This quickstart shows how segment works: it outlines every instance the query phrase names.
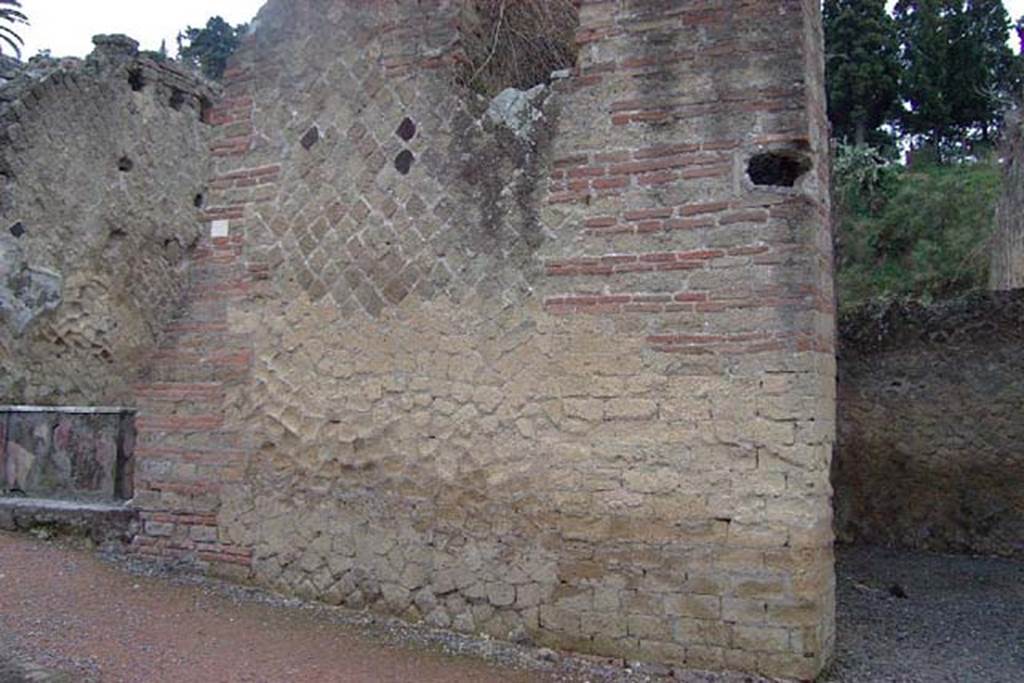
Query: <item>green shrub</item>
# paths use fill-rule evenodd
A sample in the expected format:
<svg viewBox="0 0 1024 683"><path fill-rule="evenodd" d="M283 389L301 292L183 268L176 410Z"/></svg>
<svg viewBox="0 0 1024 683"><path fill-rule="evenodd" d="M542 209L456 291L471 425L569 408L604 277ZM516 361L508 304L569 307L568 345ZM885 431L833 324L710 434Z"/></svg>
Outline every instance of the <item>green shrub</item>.
<svg viewBox="0 0 1024 683"><path fill-rule="evenodd" d="M868 149L841 147L836 158L834 188L836 207L837 284L840 309L848 310L876 300L915 299L925 302L983 288L988 278L988 248L994 227L994 212L1001 185L1001 172L997 162L985 160L946 165L916 165L913 169L886 162Z"/></svg>

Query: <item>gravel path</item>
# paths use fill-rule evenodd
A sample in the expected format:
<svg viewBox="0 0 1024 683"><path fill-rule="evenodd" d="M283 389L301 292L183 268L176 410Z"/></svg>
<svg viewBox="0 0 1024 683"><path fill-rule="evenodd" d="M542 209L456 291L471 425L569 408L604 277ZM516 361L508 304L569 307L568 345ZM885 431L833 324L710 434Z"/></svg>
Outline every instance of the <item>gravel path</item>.
<svg viewBox="0 0 1024 683"><path fill-rule="evenodd" d="M1024 683L1024 562L993 558L958 556L857 547L838 550L838 625L837 663L827 680L846 683L891 682Z"/></svg>
<svg viewBox="0 0 1024 683"><path fill-rule="evenodd" d="M329 682L545 682L638 683L662 679L657 674L673 673L673 680L694 683L751 683L764 679L624 665L619 661L576 657L406 625L399 621L288 600L258 591L122 559L107 561L62 542L49 542L0 532L0 683L268 682L275 681ZM902 682L1024 683L1024 562L859 548L840 548L837 664L822 680L829 683Z"/></svg>
<svg viewBox="0 0 1024 683"><path fill-rule="evenodd" d="M289 610L237 599L198 586L178 585L156 577L132 576L88 553L25 537L0 535L0 629L9 648L34 665L73 673L75 681L109 681L142 682L175 681L442 681L467 682L535 680L524 672L508 671L479 661L447 657L426 651L398 650L365 641L301 610Z"/></svg>

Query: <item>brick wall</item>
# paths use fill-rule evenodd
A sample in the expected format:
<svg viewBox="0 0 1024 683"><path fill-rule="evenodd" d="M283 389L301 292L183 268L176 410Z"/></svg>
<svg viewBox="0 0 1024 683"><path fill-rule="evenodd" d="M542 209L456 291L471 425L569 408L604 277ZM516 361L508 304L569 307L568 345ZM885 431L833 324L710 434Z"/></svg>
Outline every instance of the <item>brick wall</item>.
<svg viewBox="0 0 1024 683"><path fill-rule="evenodd" d="M147 552L195 557L288 593L425 620L432 624L594 653L811 678L830 657L833 635L830 460L834 421L833 319L818 8L814 2L582 2L579 69L541 92L531 133L520 139L486 115L487 100L454 84L460 14L458 3L271 2L234 64L224 104L210 115L220 128L208 215L228 230L195 273L189 312L168 338L149 385L140 387L140 465L148 532L137 541ZM746 170L753 161L756 177L783 185L755 185Z"/></svg>
<svg viewBox="0 0 1024 683"><path fill-rule="evenodd" d="M231 333L227 319L228 302L245 290L247 277L239 272L240 239L214 238L202 244L193 266L186 308L167 329L160 346L147 363L144 382L137 384L133 390L138 411L134 502L143 523L143 533L135 539L136 550L146 555L164 558L189 557L220 573L245 578L251 561L251 549L220 541L217 528L221 489L241 479L252 448L245 432L227 422L224 415L227 390L247 380L252 360L251 341Z"/></svg>

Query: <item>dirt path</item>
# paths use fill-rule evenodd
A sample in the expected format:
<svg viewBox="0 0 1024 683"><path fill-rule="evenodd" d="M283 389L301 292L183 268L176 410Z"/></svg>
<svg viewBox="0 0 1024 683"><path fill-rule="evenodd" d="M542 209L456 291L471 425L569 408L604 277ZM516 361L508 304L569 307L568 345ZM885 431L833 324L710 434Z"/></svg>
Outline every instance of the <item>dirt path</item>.
<svg viewBox="0 0 1024 683"><path fill-rule="evenodd" d="M543 674L501 669L479 661L445 656L424 650L394 648L364 640L305 611L241 602L197 586L179 585L164 580L128 575L87 553L75 552L56 544L0 533L0 650L30 658L33 664L73 673L70 680L98 680L116 682L176 683L222 681L380 682L384 681L505 682L549 680ZM0 678L16 678L15 664L0 662Z"/></svg>

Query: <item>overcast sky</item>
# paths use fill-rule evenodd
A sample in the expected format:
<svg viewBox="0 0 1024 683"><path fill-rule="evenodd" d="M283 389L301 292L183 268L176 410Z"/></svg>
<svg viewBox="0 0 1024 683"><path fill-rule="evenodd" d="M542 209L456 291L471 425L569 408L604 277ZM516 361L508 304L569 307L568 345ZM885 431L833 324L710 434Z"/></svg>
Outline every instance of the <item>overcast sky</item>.
<svg viewBox="0 0 1024 683"><path fill-rule="evenodd" d="M203 26L211 16L220 15L233 24L249 22L266 0L22 0L23 9L30 19L30 26L23 26L18 29L26 44L22 57L28 58L42 49L51 49L53 56L83 56L92 50L91 37L100 33L124 33L140 41L143 49L158 49L162 40L166 39L169 52L174 56L176 49L175 39L178 32L188 26Z"/></svg>
<svg viewBox="0 0 1024 683"><path fill-rule="evenodd" d="M219 14L233 24L247 22L254 17L265 0L22 0L25 11L30 16L31 26L20 27L20 33L27 43L23 55L26 59L41 49L50 49L55 56L83 56L92 50L91 37L99 33L125 33L140 41L143 49L157 49L164 38L172 56L176 49L175 37L179 31L187 26L203 26L209 17ZM1024 0L1003 0L1013 20L1024 14Z"/></svg>

